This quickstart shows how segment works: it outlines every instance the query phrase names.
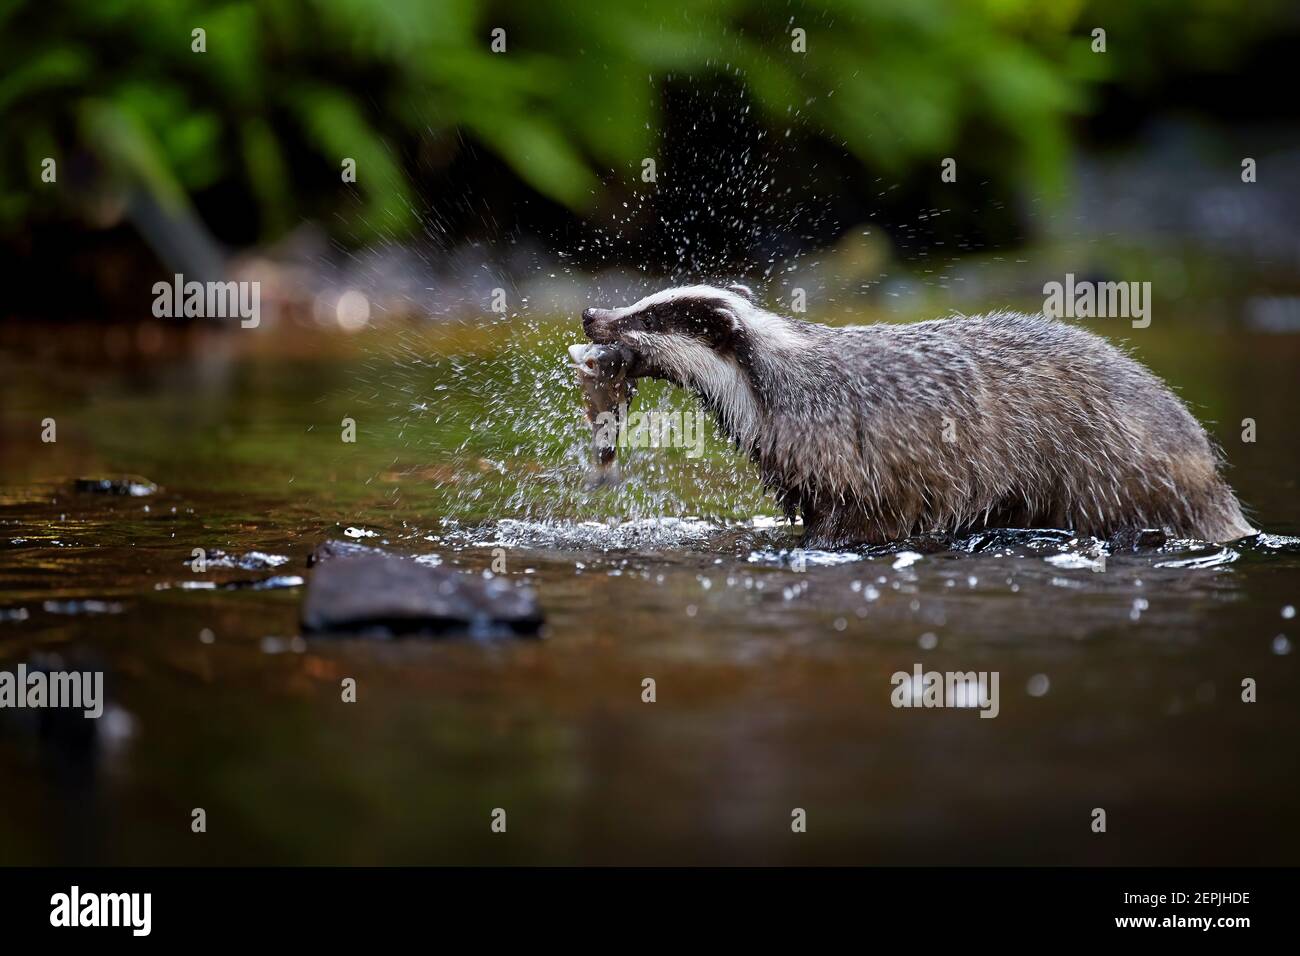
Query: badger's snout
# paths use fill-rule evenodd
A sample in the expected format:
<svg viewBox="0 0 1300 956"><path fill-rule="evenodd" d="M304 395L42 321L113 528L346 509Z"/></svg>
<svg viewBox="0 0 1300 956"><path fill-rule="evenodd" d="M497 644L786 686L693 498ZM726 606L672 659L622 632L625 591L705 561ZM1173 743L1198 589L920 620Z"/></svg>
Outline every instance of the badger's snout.
<svg viewBox="0 0 1300 956"><path fill-rule="evenodd" d="M582 312L583 331L595 343L611 343L617 341L616 316L612 311L594 308L588 308Z"/></svg>

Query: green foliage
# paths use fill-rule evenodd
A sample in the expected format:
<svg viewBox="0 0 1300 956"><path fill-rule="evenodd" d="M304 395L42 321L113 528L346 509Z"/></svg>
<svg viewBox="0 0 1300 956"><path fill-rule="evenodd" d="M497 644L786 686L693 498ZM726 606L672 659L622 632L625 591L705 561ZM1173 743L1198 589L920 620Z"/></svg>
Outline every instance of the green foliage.
<svg viewBox="0 0 1300 956"><path fill-rule="evenodd" d="M1005 176L1051 188L1063 175L1069 116L1087 108L1087 85L1113 69L1156 70L1160 64L1133 58L1132 44L1169 33L1138 4L1098 3L1112 29L1113 58L1088 53L1088 31L1095 18L1078 0L818 0L779 6L753 0L653 4L642 2L439 0L98 0L94 3L0 0L0 117L0 230L20 228L62 200L85 204L84 191L41 191L40 158L91 157L96 192L142 188L173 204L215 185L234 185L257 200L263 238L271 238L311 212L351 210L354 237L399 234L417 224L412 143L438 141L444 162L466 136L489 148L535 190L577 211L591 208L608 170L630 170L655 149L660 118L657 92L664 77L731 76L744 83L774 130L799 126L845 145L867 165L892 175L955 150L973 130ZM1196 0L1162 11L1216 63L1227 62L1261 18L1235 22L1217 0ZM338 182L343 157L357 159L359 183L322 195L321 183ZM491 53L489 33L497 25L507 30L507 53ZM191 52L191 30L206 29L207 52ZM791 30L807 31L807 53L791 50ZM1173 58L1179 45L1159 43Z"/></svg>

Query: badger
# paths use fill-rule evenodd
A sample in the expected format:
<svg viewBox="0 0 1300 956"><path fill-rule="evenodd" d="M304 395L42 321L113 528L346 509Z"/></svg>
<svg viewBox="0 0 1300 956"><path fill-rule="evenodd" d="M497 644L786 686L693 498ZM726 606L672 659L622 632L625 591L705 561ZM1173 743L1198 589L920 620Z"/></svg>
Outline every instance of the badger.
<svg viewBox="0 0 1300 956"><path fill-rule="evenodd" d="M1050 527L1103 538L1154 528L1176 537L1225 542L1255 533L1221 474L1221 454L1193 415L1161 380L1120 349L1080 327L1038 315L998 312L913 323L832 327L768 312L746 285L698 285L667 289L620 309L587 308L582 315L584 333L596 344L622 344L635 354L629 375L667 380L696 394L724 431L753 462L789 519L803 518L805 547L826 548L881 544L923 534L960 534L993 527Z"/></svg>

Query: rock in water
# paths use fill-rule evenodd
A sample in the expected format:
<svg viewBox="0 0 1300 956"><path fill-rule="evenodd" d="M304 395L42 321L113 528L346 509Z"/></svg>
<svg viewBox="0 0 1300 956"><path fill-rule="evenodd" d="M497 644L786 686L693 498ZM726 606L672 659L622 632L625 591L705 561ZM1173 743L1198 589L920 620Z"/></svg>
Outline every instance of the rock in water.
<svg viewBox="0 0 1300 956"><path fill-rule="evenodd" d="M118 478L79 478L74 481L74 488L77 492L141 497L152 495L157 492L157 486L148 480L135 476L127 476Z"/></svg>
<svg viewBox="0 0 1300 956"><path fill-rule="evenodd" d="M331 539L318 544L307 558L307 566L312 567L328 560L341 557L363 555L385 555L384 551L379 548L360 544L355 542L337 539Z"/></svg>
<svg viewBox="0 0 1300 956"><path fill-rule="evenodd" d="M532 592L496 578L484 578L441 567L434 567L386 554L352 554L320 562L313 573L302 608L301 623L305 631L367 633L385 636L466 634L470 636L536 635L544 619Z"/></svg>

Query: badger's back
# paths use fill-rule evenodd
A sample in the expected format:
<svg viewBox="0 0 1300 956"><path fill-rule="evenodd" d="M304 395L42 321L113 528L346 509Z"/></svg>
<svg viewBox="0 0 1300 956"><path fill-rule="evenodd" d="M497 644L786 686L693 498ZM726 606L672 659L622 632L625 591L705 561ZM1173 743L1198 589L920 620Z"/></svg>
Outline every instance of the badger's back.
<svg viewBox="0 0 1300 956"><path fill-rule="evenodd" d="M766 481L777 489L788 509L803 513L810 543L826 545L888 540L927 531L955 531L983 526L1051 526L1102 536L1133 527L1158 527L1180 536L1226 541L1250 533L1234 495L1218 475L1219 457L1204 430L1166 385L1122 351L1081 328L1041 317L1001 313L919 323L832 329L809 325L799 373L769 382L766 422L753 449Z"/></svg>

